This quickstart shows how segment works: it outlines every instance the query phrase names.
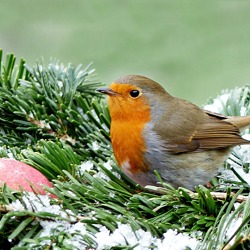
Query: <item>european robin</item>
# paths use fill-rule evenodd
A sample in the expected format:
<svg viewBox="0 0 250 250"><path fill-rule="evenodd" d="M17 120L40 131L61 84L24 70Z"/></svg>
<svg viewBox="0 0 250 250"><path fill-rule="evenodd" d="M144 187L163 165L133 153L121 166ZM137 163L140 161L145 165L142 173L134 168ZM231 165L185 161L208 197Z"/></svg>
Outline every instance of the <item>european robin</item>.
<svg viewBox="0 0 250 250"><path fill-rule="evenodd" d="M111 126L110 131L111 141L115 157L120 167L125 174L134 181L142 186L151 185L159 186L154 170L157 170L163 181L168 183L175 187L184 187L190 189L199 184L205 184L211 180L218 172L234 146L244 144L250 144L250 142L242 138L238 130L250 125L250 116L238 117L229 117L204 110L193 104L185 100L171 96L165 89L156 82L143 76L135 75L129 75L120 78L112 83L108 88L100 88L96 90L108 95L108 105L111 117Z"/></svg>

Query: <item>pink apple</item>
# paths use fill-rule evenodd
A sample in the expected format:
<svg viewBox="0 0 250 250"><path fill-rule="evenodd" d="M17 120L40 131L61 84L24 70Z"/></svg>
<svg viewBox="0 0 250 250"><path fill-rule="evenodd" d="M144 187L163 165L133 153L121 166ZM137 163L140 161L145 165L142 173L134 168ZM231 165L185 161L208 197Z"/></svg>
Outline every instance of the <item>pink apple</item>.
<svg viewBox="0 0 250 250"><path fill-rule="evenodd" d="M0 158L0 187L3 183L7 183L5 184L12 189L16 190L20 190L20 188L26 191L30 192L34 192L37 194L45 194L47 193L43 190L43 186L54 187L44 175L34 168L22 162L13 159L5 158ZM54 197L56 196L52 195L50 196Z"/></svg>

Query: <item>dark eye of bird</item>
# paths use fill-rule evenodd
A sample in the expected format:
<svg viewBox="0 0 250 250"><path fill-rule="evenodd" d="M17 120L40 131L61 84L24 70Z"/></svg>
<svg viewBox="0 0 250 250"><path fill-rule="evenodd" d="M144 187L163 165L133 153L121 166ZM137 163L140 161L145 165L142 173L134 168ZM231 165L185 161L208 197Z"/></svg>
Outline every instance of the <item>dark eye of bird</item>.
<svg viewBox="0 0 250 250"><path fill-rule="evenodd" d="M133 98L135 98L139 96L140 92L137 90L134 90L130 91L130 96Z"/></svg>

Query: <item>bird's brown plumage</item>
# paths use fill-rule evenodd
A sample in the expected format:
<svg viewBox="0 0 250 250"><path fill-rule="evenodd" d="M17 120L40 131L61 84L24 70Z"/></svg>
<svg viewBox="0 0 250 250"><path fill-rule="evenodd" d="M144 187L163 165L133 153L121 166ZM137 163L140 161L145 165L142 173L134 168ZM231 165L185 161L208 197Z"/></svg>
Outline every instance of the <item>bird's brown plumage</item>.
<svg viewBox="0 0 250 250"><path fill-rule="evenodd" d="M145 77L136 75L128 75L117 80L111 84L109 89L99 89L100 92L109 95L108 101L111 117L111 140L115 155L119 165L130 178L142 185L156 185L157 181L154 174L154 170L157 170L161 175L164 181L171 183L175 187L182 186L191 188L198 184L204 184L212 178L228 155L233 146L244 144L250 144L250 142L242 138L240 134L240 129L250 125L250 116L240 117L229 117L203 110L189 102L172 96L164 90L164 88L154 81ZM139 96L131 96L131 91L137 91Z"/></svg>

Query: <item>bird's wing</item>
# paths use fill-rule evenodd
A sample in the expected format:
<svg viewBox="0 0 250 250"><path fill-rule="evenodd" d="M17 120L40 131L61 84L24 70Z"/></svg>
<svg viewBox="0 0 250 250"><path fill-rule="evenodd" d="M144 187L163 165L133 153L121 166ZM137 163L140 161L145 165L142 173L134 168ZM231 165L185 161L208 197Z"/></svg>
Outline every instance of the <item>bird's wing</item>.
<svg viewBox="0 0 250 250"><path fill-rule="evenodd" d="M215 113L206 113L208 114L207 118L205 122L199 126L196 132L192 138L192 140L199 142L199 148L196 150L201 150L220 149L237 145L250 143L250 142L242 138L240 134L239 130L236 126L231 123L227 121L227 117L224 117L220 115L216 115Z"/></svg>
<svg viewBox="0 0 250 250"><path fill-rule="evenodd" d="M212 116L222 120L222 119L226 119L229 117L218 113L206 110L203 110L204 112L210 116Z"/></svg>
<svg viewBox="0 0 250 250"><path fill-rule="evenodd" d="M194 122L190 119L186 119L184 124L180 124L179 126L186 126L186 129L179 129L175 137L168 137L166 148L166 150L172 153L181 153L199 151L204 151L214 149L221 149L230 147L241 144L249 144L250 142L242 138L240 135L239 129L236 126L229 122L227 122L228 117L222 115L207 111L205 111L204 119L201 121Z"/></svg>

